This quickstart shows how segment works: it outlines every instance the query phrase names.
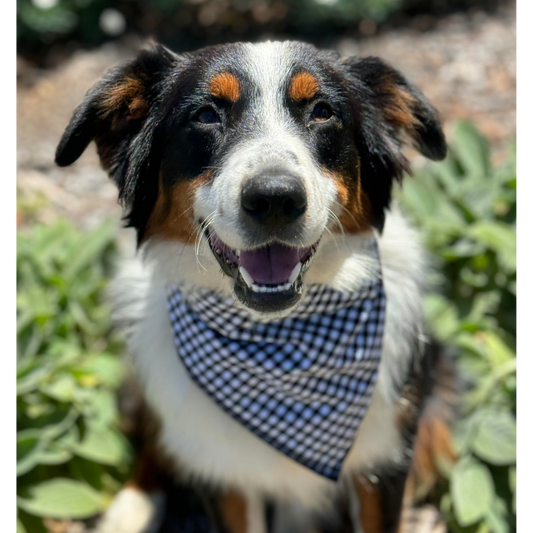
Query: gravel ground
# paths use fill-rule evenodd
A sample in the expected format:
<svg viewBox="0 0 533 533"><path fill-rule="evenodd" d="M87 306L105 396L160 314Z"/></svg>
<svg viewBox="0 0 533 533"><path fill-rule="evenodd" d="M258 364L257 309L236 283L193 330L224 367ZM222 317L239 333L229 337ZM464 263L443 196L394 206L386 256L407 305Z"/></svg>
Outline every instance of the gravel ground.
<svg viewBox="0 0 533 533"><path fill-rule="evenodd" d="M516 103L515 10L513 6L509 6L491 17L483 13L454 15L442 20L430 30L399 29L360 41L344 38L338 42L337 49L343 55L355 54L380 56L405 73L428 97L441 113L447 134L451 134L453 121L457 119L470 119L491 140L496 163L503 158L508 143L515 139ZM96 51L78 53L58 69L46 72L36 71L20 59L18 91L18 155L19 223L23 226L37 220L49 222L58 217L66 217L83 228L89 228L112 216L119 220L121 213L117 204L115 188L100 168L93 144L77 163L65 169L54 167L53 160L55 147L74 109L78 105L87 89L110 67L131 56L134 52L126 46L107 45ZM443 533L446 529L434 507L427 506L405 514L403 533ZM88 531L82 524L61 522L49 529L64 533L83 533ZM119 230L120 239L130 251L134 248L132 230Z"/></svg>

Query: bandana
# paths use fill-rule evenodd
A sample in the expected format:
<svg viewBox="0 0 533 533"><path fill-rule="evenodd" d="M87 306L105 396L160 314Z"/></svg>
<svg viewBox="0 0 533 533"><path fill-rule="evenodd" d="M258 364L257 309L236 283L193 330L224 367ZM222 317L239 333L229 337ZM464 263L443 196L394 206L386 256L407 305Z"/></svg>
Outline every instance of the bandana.
<svg viewBox="0 0 533 533"><path fill-rule="evenodd" d="M337 480L344 460L354 442L358 428L367 410L375 383L382 349L386 302L383 284L379 275L354 292L347 294L319 284L310 285L299 306L287 318L266 322L257 321L245 310L238 307L232 299L202 288L187 292L185 298L177 286L169 287L168 309L178 354L194 382L220 407L257 436L287 456L327 478Z"/></svg>

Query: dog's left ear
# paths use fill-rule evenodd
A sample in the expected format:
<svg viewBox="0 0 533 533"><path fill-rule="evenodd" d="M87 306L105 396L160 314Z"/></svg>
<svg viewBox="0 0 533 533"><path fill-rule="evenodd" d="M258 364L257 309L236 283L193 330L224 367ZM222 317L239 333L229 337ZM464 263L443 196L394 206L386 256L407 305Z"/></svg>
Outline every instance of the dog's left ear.
<svg viewBox="0 0 533 533"><path fill-rule="evenodd" d="M438 113L419 90L400 73L377 57L358 58L354 57L340 61L346 83L355 124L353 132L360 162L359 174L363 188L371 200L372 208L373 226L382 232L385 221L385 212L390 203L392 186L395 179L400 181L404 172L410 173L410 165L402 150L407 137L422 155L434 160L441 160L446 156L447 148Z"/></svg>
<svg viewBox="0 0 533 533"><path fill-rule="evenodd" d="M445 139L437 111L427 100L423 94L400 73L377 57L356 58L345 59L342 63L348 73L361 105L362 119L378 122L378 126L393 143L396 156L400 158L400 165L405 167L400 151L402 133L407 135L421 154L433 160L441 160L445 158L447 150ZM372 126L367 124L368 129L372 131Z"/></svg>

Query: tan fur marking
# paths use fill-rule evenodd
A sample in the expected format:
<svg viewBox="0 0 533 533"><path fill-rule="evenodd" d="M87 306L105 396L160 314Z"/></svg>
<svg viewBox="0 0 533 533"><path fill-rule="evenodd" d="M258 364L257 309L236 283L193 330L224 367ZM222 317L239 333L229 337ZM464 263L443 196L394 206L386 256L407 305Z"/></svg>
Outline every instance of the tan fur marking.
<svg viewBox="0 0 533 533"><path fill-rule="evenodd" d="M211 175L211 171L206 171L195 179L191 181L187 180L179 183L170 191L166 191L160 178L159 187L159 193L153 210L147 223L146 238L154 236L164 240L177 240L186 243L193 243L196 231L193 215L191 207L193 203L195 189L210 179Z"/></svg>
<svg viewBox="0 0 533 533"><path fill-rule="evenodd" d="M427 495L432 489L441 476L442 468L449 468L457 460L450 426L456 415L455 409L459 406L460 398L457 392L455 362L448 357L440 357L437 363L436 370L437 380L433 387L429 401L420 414L424 393L416 386L409 385L405 386L402 395L401 408L398 413L397 427L403 434L407 428L417 428L417 434L413 446L413 454L406 486L404 502L408 502L419 499Z"/></svg>
<svg viewBox="0 0 533 533"><path fill-rule="evenodd" d="M371 481L364 477L360 476L354 476L354 485L357 495L359 506L359 518L362 528L365 533L383 533L383 519L382 521L383 510L381 505L380 496L378 489Z"/></svg>
<svg viewBox="0 0 533 533"><path fill-rule="evenodd" d="M417 499L426 495L434 486L440 476L440 464L446 464L450 465L455 462L456 458L451 431L446 422L437 416L425 415L420 421L413 453L413 458L406 486L406 494L409 499Z"/></svg>
<svg viewBox="0 0 533 533"><path fill-rule="evenodd" d="M226 72L216 75L210 82L209 88L212 96L223 99L231 103L237 102L240 96L240 85L239 81L235 75Z"/></svg>
<svg viewBox="0 0 533 533"><path fill-rule="evenodd" d="M394 83L386 83L383 89L384 94L388 95L387 102L383 109L385 119L395 126L399 127L403 127L411 131L415 126L420 125L419 120L415 117L413 109L416 101L415 97Z"/></svg>
<svg viewBox="0 0 533 533"><path fill-rule="evenodd" d="M127 120L142 118L148 114L148 106L143 97L144 91L144 86L141 80L127 76L122 82L110 89L101 101L100 108L102 115L105 118L118 111L123 106L127 106L129 113Z"/></svg>
<svg viewBox="0 0 533 533"><path fill-rule="evenodd" d="M247 506L245 499L238 493L234 491L229 491L222 495L219 501L219 507L222 519L227 528L229 533L248 533Z"/></svg>
<svg viewBox="0 0 533 533"><path fill-rule="evenodd" d="M342 207L341 212L338 217L344 231L351 234L361 233L369 230L371 226L372 209L369 199L365 191L363 190L359 178L355 181L352 177L346 176L339 172L333 172L327 169L323 169L327 176L334 181L337 189L337 201ZM343 232L337 225L332 228L334 232Z"/></svg>
<svg viewBox="0 0 533 533"><path fill-rule="evenodd" d="M314 97L318 91L319 87L318 80L311 74L306 72L302 72L294 75L290 82L289 93L290 98L295 101L303 101L308 100Z"/></svg>
<svg viewBox="0 0 533 533"><path fill-rule="evenodd" d="M144 99L140 97L135 97L128 106L129 114L127 118L129 120L136 120L144 117L148 115L149 108L147 103Z"/></svg>

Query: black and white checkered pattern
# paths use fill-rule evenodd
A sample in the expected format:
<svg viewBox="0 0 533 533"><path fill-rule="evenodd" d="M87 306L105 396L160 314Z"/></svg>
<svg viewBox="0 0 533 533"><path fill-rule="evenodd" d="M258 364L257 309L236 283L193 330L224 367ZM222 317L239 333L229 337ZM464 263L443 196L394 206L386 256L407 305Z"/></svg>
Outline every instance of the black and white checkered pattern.
<svg viewBox="0 0 533 533"><path fill-rule="evenodd" d="M176 285L169 290L168 307L178 353L192 378L205 393L236 420L279 451L327 478L337 480L344 460L354 442L357 430L367 410L375 383L382 349L386 302L383 284L380 275L352 294L344 294L324 285L311 285L299 306L287 318L264 323L253 319L247 311L236 306L233 300L206 290L196 290L185 299Z"/></svg>

